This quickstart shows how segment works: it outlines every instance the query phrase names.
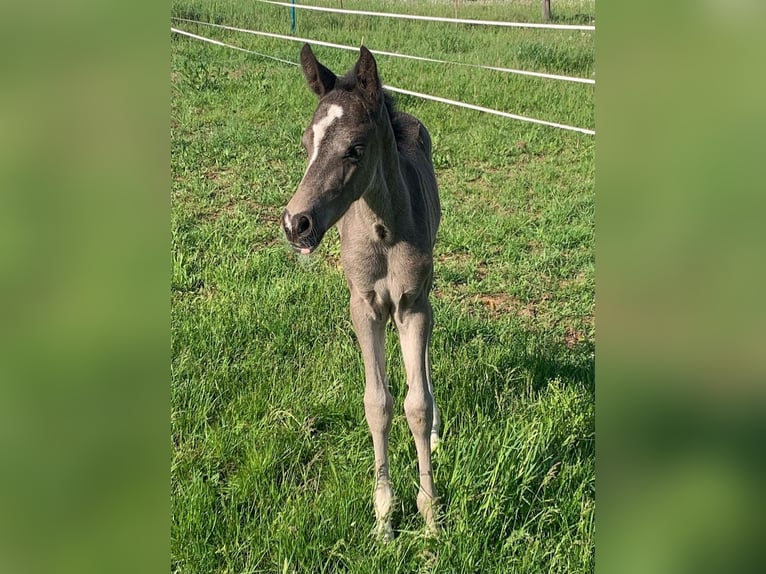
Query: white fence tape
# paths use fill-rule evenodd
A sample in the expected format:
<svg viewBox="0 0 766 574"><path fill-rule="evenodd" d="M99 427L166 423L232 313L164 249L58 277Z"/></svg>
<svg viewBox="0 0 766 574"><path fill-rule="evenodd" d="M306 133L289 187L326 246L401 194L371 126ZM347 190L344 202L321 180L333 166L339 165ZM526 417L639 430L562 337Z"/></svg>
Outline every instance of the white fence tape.
<svg viewBox="0 0 766 574"><path fill-rule="evenodd" d="M458 101L422 93L408 90L388 85L382 86L390 91L456 106L492 114L517 120L539 124L566 130L579 132L590 135L595 135L595 131L593 130L537 119L492 109ZM263 54L202 36L171 27L171 31L183 35L199 40L220 46L231 48L236 50L261 56L274 60L299 67L298 63Z"/></svg>
<svg viewBox="0 0 766 574"><path fill-rule="evenodd" d="M508 68L442 60L425 57L378 50L370 50L373 54L444 64L488 70L542 78L588 84L596 84L594 79L574 77ZM358 51L358 47L351 46L298 37L258 31L182 18L173 17L172 20L203 25L223 29L290 41L300 42L345 50Z"/></svg>
<svg viewBox="0 0 766 574"><path fill-rule="evenodd" d="M594 31L596 26L588 25L564 25L536 23L513 22L480 20L440 17L368 11L341 9L281 2L270 0L256 0L263 3L293 8L320 11L325 12L406 19L439 22L494 26L525 28L548 29Z"/></svg>
<svg viewBox="0 0 766 574"><path fill-rule="evenodd" d="M183 35L196 39L217 45L256 55L280 62L292 65L299 66L298 63L272 56L250 50L198 35L182 30L171 27L171 31Z"/></svg>
<svg viewBox="0 0 766 574"><path fill-rule="evenodd" d="M518 120L528 122L544 125L591 135L596 135L594 130L566 125L509 113L480 106L440 97L398 88L392 86L384 85L385 88L391 91L443 103L487 113Z"/></svg>

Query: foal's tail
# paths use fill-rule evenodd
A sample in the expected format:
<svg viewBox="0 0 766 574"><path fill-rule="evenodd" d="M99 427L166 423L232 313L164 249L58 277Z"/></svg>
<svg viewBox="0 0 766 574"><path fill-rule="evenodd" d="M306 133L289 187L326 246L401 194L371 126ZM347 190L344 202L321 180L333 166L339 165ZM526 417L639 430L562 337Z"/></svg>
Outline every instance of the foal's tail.
<svg viewBox="0 0 766 574"><path fill-rule="evenodd" d="M422 123L418 122L419 126L418 142L429 161L433 164L432 157L432 145L430 135Z"/></svg>

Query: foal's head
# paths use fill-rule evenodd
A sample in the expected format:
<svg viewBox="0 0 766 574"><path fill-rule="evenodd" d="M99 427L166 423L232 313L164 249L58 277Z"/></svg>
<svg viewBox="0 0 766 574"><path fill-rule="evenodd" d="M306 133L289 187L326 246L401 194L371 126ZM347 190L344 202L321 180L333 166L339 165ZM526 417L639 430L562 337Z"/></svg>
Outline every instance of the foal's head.
<svg viewBox="0 0 766 574"><path fill-rule="evenodd" d="M318 246L327 230L340 219L352 203L363 195L374 178L377 160L380 156L380 130L391 129L386 116L383 91L375 60L367 48L362 47L355 67L344 78L339 78L317 60L308 44L301 50L301 64L309 87L320 99L311 123L303 134L302 144L308 158L308 166L296 192L291 199L282 215L282 225L286 236L293 249L304 254L310 253Z"/></svg>

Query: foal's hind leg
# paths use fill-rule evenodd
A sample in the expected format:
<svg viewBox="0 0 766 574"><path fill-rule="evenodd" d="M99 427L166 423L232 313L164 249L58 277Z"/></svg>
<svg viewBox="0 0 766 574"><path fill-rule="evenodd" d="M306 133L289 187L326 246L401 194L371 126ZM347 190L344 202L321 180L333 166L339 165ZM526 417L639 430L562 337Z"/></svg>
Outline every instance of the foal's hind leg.
<svg viewBox="0 0 766 574"><path fill-rule="evenodd" d="M387 317L383 317L364 299L352 297L351 306L352 321L362 352L365 368L365 385L364 402L366 418L371 432L375 456L375 468L376 478L374 496L374 504L377 523L377 536L386 541L392 539L391 513L393 502L393 491L390 483L388 457L388 439L391 426L393 400L387 384L385 373L385 329Z"/></svg>
<svg viewBox="0 0 766 574"><path fill-rule="evenodd" d="M437 449L440 439L439 433L441 428L441 416L435 400L433 384L432 383L431 372L430 355L429 350L431 337L429 332L428 344L427 342L425 357L426 365L426 371L428 386L432 399L433 414L432 419L432 426L430 434L430 444L432 453Z"/></svg>
<svg viewBox="0 0 766 574"><path fill-rule="evenodd" d="M395 315L407 378L408 390L404 403L405 414L415 442L418 459L420 485L417 497L417 507L424 518L428 532L433 534L437 532L436 515L436 494L433 481L431 457L431 443L435 409L429 381L427 358L427 349L432 325L432 311L427 296L422 296L406 308L397 309Z"/></svg>

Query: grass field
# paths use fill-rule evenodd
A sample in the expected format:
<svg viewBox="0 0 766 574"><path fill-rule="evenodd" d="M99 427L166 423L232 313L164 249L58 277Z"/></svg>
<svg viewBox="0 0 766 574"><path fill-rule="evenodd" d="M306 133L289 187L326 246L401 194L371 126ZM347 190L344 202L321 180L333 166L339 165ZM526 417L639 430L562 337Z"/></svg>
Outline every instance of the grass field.
<svg viewBox="0 0 766 574"><path fill-rule="evenodd" d="M396 406L391 441L391 471L397 499L394 542L382 546L373 539L373 453L363 411L363 370L349 318L347 289L339 261L337 232L329 232L318 252L307 258L293 254L285 242L277 220L306 166L299 142L316 104L298 68L172 34L171 38L172 284L172 571L185 573L316 572L382 573L395 572L592 572L594 563L594 139L590 136L514 121L403 96L398 98L400 108L419 117L431 133L444 213L436 249L432 358L436 400L444 418L443 441L435 457L435 484L442 498L443 530L438 539L425 538L415 503L417 476L415 449L402 409L406 382L394 329L388 330L388 372ZM298 36L444 59L594 77L593 33L496 29L298 12ZM593 128L593 87L382 57L378 62L384 83L544 119ZM173 0L171 15L289 34L288 10L239 0ZM301 45L173 22L176 27L295 62ZM540 2L463 2L460 17L539 21ZM344 0L343 8L361 8L453 16L453 3ZM552 2L558 22L580 23L595 15L593 2ZM316 47L316 55L338 73L355 62L355 53Z"/></svg>

